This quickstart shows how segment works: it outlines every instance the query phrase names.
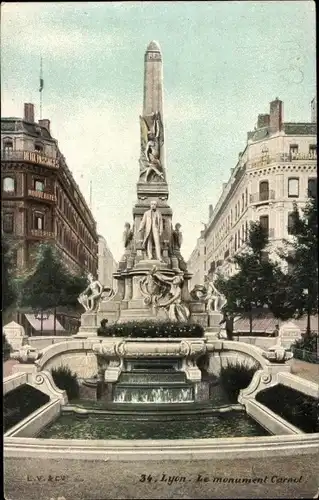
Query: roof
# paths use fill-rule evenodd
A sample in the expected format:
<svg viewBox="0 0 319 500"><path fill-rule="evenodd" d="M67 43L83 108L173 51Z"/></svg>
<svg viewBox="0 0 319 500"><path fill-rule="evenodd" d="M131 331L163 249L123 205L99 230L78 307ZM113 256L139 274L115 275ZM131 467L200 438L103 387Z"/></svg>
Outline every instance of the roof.
<svg viewBox="0 0 319 500"><path fill-rule="evenodd" d="M317 124L315 123L288 123L288 122L283 124L283 129L286 135L316 135L317 133Z"/></svg>
<svg viewBox="0 0 319 500"><path fill-rule="evenodd" d="M48 319L43 319L42 331L45 332L50 331L50 332L54 331L54 315L52 314L50 315L49 315ZM33 328L37 331L41 331L41 320L35 318L34 314L25 314L25 316L28 321ZM56 318L56 326L55 330L61 332L66 331Z"/></svg>
<svg viewBox="0 0 319 500"><path fill-rule="evenodd" d="M51 135L47 128L35 122L35 123L27 122L20 118L1 118L1 132L4 133L9 132L7 133L14 132L25 133L32 136L36 137L40 139L42 138L54 140Z"/></svg>

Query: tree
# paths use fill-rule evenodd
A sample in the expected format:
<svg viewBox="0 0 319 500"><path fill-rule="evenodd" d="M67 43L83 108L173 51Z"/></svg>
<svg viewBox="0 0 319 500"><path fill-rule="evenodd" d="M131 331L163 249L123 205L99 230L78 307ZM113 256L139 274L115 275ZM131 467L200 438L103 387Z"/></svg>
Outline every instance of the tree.
<svg viewBox="0 0 319 500"><path fill-rule="evenodd" d="M2 252L2 287L3 292L2 297L2 305L3 311L9 307L13 304L16 299L16 292L14 284L13 264L12 259L12 248L8 239L2 234L1 250Z"/></svg>
<svg viewBox="0 0 319 500"><path fill-rule="evenodd" d="M54 319L54 335L56 331L56 313L59 306L73 307L76 303L76 298L86 286L86 279L82 276L75 276L70 273L64 264L55 248L50 244L43 244L39 246L35 267L33 271L20 282L21 290L19 301L19 305L25 307L30 307L35 310L43 312L53 309Z"/></svg>
<svg viewBox="0 0 319 500"><path fill-rule="evenodd" d="M265 249L268 243L268 236L266 232L259 223L251 223L247 241L247 249L242 253L234 256L233 261L238 266L238 272L229 278L219 276L216 281L216 286L225 297L227 302L222 310L226 314L234 315L243 312L249 314L250 334L252 334L252 330L253 308L262 307L269 304L269 297L274 297L274 282L279 279L280 269L278 264L265 258Z"/></svg>
<svg viewBox="0 0 319 500"><path fill-rule="evenodd" d="M289 291L290 300L294 307L294 312L293 317L299 318L305 315L307 316L307 321L306 334L309 335L311 330L310 319L312 314L317 314L318 310L318 210L316 198L310 198L307 202L305 207L300 215L296 202L291 215L291 227L292 241L285 241L285 247L283 252L279 252L279 255L292 267L287 280L288 284L287 290Z"/></svg>

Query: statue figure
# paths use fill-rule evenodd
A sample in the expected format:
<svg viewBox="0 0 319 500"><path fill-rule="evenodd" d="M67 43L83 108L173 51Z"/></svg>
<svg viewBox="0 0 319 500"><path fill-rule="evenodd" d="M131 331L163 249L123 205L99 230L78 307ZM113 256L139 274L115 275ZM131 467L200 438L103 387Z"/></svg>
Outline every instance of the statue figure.
<svg viewBox="0 0 319 500"><path fill-rule="evenodd" d="M182 224L178 223L175 226L175 228L172 233L172 243L173 249L178 250L180 250L183 239L182 236L182 232L180 231L181 225Z"/></svg>
<svg viewBox="0 0 319 500"><path fill-rule="evenodd" d="M140 117L141 131L142 153L141 163L143 167L140 173L140 179L145 174L144 182L147 182L151 173L155 173L160 179L164 180L164 175L160 157L161 147L163 144L163 131L159 112L153 113L152 117L153 125L150 131L146 120L144 117Z"/></svg>
<svg viewBox="0 0 319 500"><path fill-rule="evenodd" d="M146 249L148 259L153 259L153 246L155 246L155 254L157 260L161 261L160 238L163 232L163 222L161 214L157 209L157 201L151 201L150 206L150 210L146 211L143 216L139 229L139 233L140 232L144 231L143 248Z"/></svg>
<svg viewBox="0 0 319 500"><path fill-rule="evenodd" d="M133 237L133 231L132 231L130 223L126 222L124 227L123 238L124 247L125 249L129 249L130 248Z"/></svg>
<svg viewBox="0 0 319 500"><path fill-rule="evenodd" d="M91 312L95 310L100 299L102 295L104 288L98 280L94 280L93 274L89 273L88 276L89 284L85 290L80 294L78 298L78 302L84 307L86 311L90 311Z"/></svg>
<svg viewBox="0 0 319 500"><path fill-rule="evenodd" d="M208 312L211 311L217 311L219 310L218 305L219 298L221 295L218 291L214 285L213 281L210 281L208 277L207 276L205 280L206 282L206 287L207 291L206 298L206 309Z"/></svg>
<svg viewBox="0 0 319 500"><path fill-rule="evenodd" d="M169 291L170 297L167 301L158 305L158 307L165 308L168 310L168 316L171 321L178 322L187 322L190 316L190 313L187 307L182 303L181 296L182 286L184 281L183 276L183 272L179 273L173 277L168 277L157 271L156 267L152 269L152 273L155 279L169 287L170 289Z"/></svg>

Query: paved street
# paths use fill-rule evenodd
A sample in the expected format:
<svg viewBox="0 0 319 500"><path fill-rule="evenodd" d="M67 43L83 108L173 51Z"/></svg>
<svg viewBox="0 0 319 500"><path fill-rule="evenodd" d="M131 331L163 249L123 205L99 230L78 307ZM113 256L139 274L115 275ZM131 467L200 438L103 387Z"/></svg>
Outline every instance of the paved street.
<svg viewBox="0 0 319 500"><path fill-rule="evenodd" d="M317 364L311 363L296 359L294 359L290 362L291 366L291 372L294 374L313 382L319 383L319 364Z"/></svg>
<svg viewBox="0 0 319 500"><path fill-rule="evenodd" d="M12 374L12 369L15 364L17 364L17 361L15 360L10 360L12 359L5 361L3 364L3 376L4 378Z"/></svg>

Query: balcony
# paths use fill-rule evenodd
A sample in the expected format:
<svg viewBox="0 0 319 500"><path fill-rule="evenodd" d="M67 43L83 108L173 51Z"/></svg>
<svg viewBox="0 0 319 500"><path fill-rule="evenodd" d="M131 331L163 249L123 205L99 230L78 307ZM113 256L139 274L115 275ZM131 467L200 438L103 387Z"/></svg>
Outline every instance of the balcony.
<svg viewBox="0 0 319 500"><path fill-rule="evenodd" d="M46 166L51 168L58 169L59 165L57 159L49 157L39 152L31 151L25 151L7 150L5 151L1 151L1 161L8 161L17 162L15 161L24 162L28 162Z"/></svg>
<svg viewBox="0 0 319 500"><path fill-rule="evenodd" d="M250 197L250 203L254 204L255 203L261 203L268 202L275 199L275 191L273 190L267 190L269 191L264 191L251 194Z"/></svg>
<svg viewBox="0 0 319 500"><path fill-rule="evenodd" d="M28 196L34 198L40 199L40 200L56 202L56 197L55 195L51 193L33 190L29 189L28 192Z"/></svg>
<svg viewBox="0 0 319 500"><path fill-rule="evenodd" d="M30 234L31 236L39 238L43 238L50 239L55 237L55 234L52 232L47 231L38 229L31 229Z"/></svg>
<svg viewBox="0 0 319 500"><path fill-rule="evenodd" d="M266 166L272 163L281 162L309 161L317 161L317 153L316 149L314 149L307 153L299 153L295 152L287 153L280 153L269 155L270 154L265 154L251 158L249 162L249 168L258 168Z"/></svg>

